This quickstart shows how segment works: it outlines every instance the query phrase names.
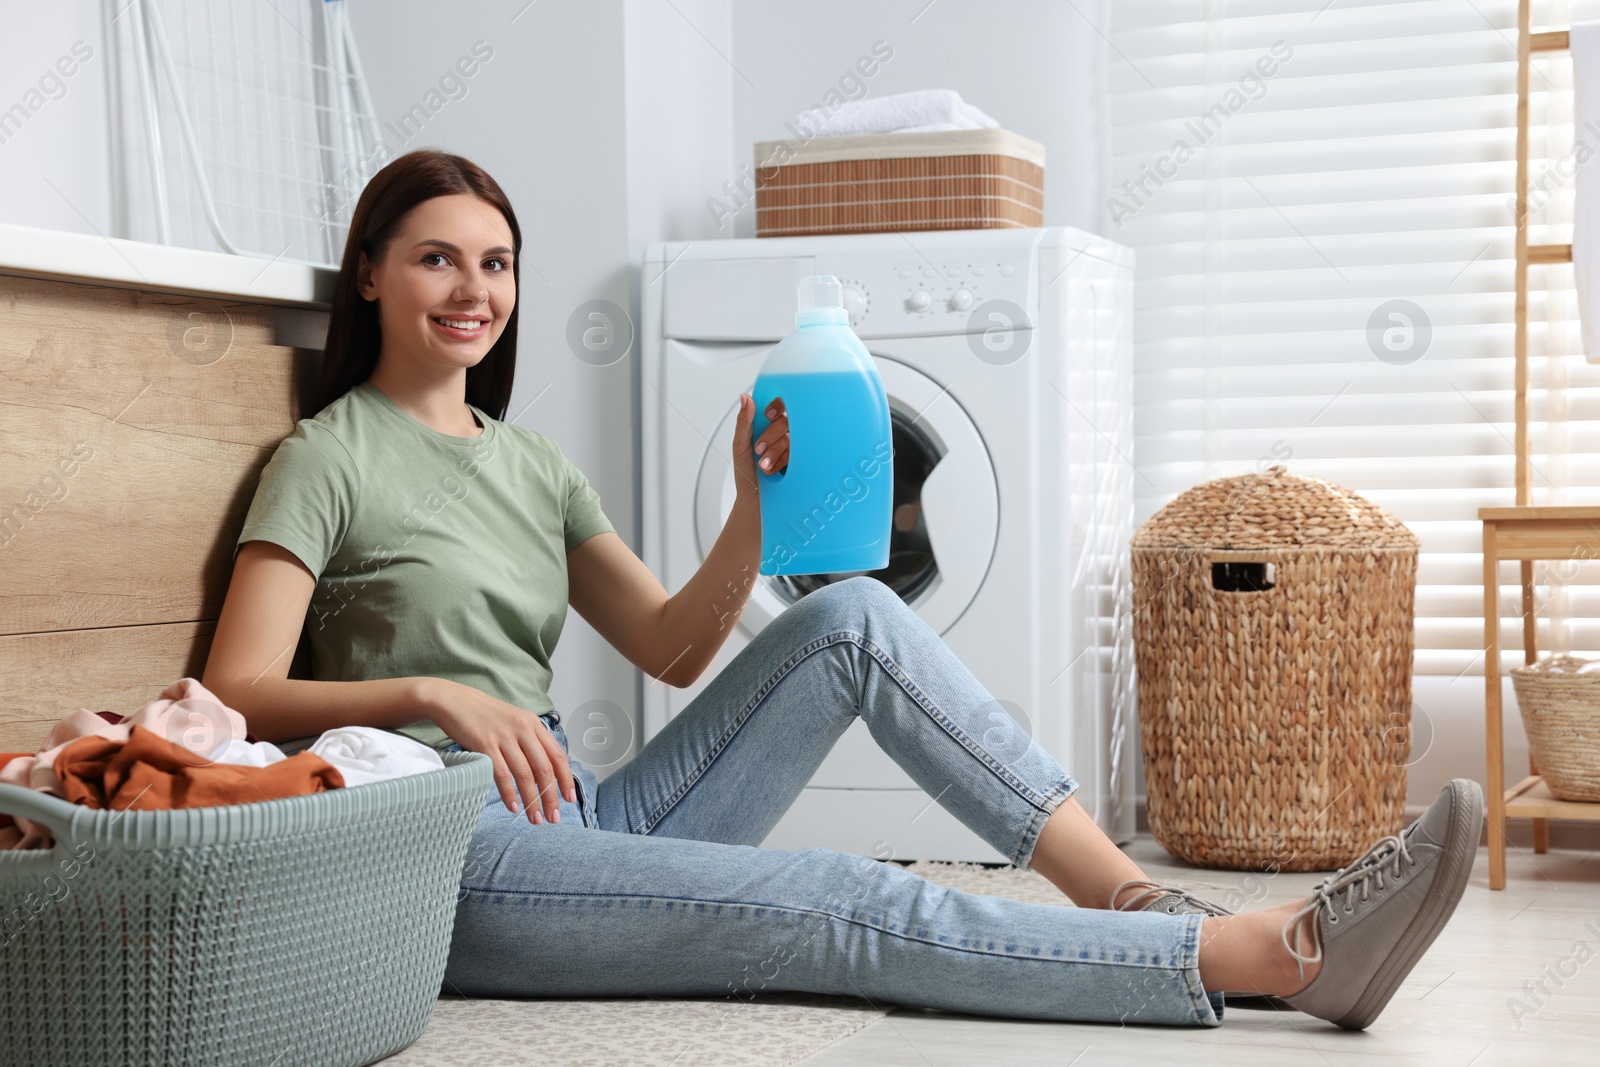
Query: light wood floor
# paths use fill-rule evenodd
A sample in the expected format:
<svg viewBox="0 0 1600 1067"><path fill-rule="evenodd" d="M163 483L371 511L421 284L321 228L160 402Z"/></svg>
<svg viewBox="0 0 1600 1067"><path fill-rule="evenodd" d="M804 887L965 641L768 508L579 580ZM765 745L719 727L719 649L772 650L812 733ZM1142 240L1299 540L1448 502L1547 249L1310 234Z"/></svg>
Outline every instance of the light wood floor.
<svg viewBox="0 0 1600 1067"><path fill-rule="evenodd" d="M1010 1020L899 1009L802 1062L807 1067L876 1067L1002 1064L1012 1067L1089 1067L1096 1064L1225 1064L1229 1067L1274 1064L1433 1064L1468 1067L1508 1064L1566 1065L1600 1063L1600 852L1556 849L1538 857L1525 847L1513 847L1508 858L1508 886L1499 892L1487 889L1488 853L1481 849L1471 882L1454 917L1375 1023L1366 1032L1348 1032L1303 1014L1229 1007L1218 1028L1125 1027ZM1140 835L1126 850L1153 879L1186 885L1202 893L1243 884L1244 873L1203 870L1177 863L1148 835ZM1282 874L1266 880L1263 907L1303 898L1325 874ZM1541 979L1549 992L1530 995L1524 984Z"/></svg>

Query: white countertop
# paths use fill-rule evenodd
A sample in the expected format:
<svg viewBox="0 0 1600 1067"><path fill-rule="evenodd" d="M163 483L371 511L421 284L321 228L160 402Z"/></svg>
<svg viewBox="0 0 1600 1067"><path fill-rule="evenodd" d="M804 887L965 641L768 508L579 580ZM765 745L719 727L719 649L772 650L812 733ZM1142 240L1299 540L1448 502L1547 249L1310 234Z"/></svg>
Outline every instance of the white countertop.
<svg viewBox="0 0 1600 1067"><path fill-rule="evenodd" d="M284 304L325 309L331 305L337 277L335 270L282 260L275 261L73 232L0 223L0 273L263 303Z"/></svg>

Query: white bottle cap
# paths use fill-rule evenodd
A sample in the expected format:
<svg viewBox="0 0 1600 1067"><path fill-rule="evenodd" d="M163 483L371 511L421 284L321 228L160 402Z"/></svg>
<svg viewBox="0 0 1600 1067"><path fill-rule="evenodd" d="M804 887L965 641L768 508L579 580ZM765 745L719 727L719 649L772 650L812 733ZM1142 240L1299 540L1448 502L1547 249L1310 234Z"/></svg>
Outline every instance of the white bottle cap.
<svg viewBox="0 0 1600 1067"><path fill-rule="evenodd" d="M837 324L848 324L848 317L844 304L843 287L839 279L831 275L816 275L803 278L798 287L798 308L795 318L796 325Z"/></svg>
<svg viewBox="0 0 1600 1067"><path fill-rule="evenodd" d="M819 275L803 278L799 284L798 297L798 309L802 311L814 308L833 307L844 308L843 286L834 275Z"/></svg>

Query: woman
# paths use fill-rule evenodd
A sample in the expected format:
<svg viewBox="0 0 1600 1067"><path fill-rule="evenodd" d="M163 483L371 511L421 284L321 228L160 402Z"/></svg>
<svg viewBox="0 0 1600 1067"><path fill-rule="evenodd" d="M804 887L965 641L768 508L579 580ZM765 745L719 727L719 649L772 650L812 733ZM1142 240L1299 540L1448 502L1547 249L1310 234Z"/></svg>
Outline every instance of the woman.
<svg viewBox="0 0 1600 1067"><path fill-rule="evenodd" d="M468 854L445 986L480 996L705 995L796 989L1007 1017L1218 1025L1225 990L1268 994L1346 1027L1366 1027L1451 915L1474 859L1483 805L1476 784L1457 779L1402 837L1387 837L1303 902L1239 915L1146 879L1075 801L1076 781L1019 730L997 730L985 712L994 699L920 618L879 581L859 576L811 593L772 622L657 736L603 782L568 757L565 735L547 694L551 658L569 603L639 669L667 685L692 685L726 639L760 560L757 468L784 470L789 447L781 401L752 449L753 400L742 394L732 447L738 499L700 572L671 596L611 528L589 483L547 436L504 420L515 370L521 230L501 187L465 158L421 150L395 159L367 184L353 217L331 318L318 414L301 420L268 462L239 540L235 568L203 680L266 740L285 743L350 723L398 730L443 749L487 754L495 776ZM1019 866L1041 872L1080 907L1052 907L946 890L891 864L828 850L779 851L758 846L856 716L921 787ZM286 678L303 627L311 643L314 681Z"/></svg>

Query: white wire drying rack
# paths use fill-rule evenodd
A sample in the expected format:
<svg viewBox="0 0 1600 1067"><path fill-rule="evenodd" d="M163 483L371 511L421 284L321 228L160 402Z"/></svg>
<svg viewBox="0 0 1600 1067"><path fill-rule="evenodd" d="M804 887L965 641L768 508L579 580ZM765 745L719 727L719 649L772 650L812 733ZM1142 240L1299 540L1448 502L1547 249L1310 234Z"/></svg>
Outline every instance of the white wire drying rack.
<svg viewBox="0 0 1600 1067"><path fill-rule="evenodd" d="M106 39L117 52L126 107L113 148L113 165L127 215L125 231L152 230L158 243L222 250L232 254L337 267L342 253L351 212L368 178L388 160L379 156L383 143L350 26L345 0L292 0L268 5L255 0L107 0Z"/></svg>

